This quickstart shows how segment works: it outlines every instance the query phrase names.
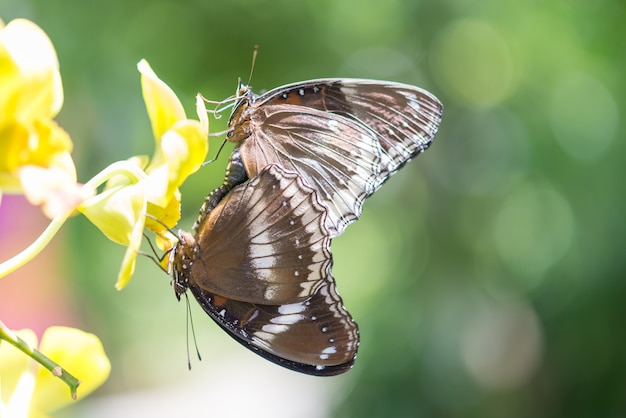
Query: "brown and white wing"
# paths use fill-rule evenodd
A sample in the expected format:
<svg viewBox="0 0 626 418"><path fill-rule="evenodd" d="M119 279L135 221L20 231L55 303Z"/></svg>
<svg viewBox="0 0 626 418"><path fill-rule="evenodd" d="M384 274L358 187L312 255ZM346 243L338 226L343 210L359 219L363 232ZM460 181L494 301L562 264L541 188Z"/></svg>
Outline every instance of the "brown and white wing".
<svg viewBox="0 0 626 418"><path fill-rule="evenodd" d="M234 188L222 200L202 221L197 230L197 253L190 269L189 282L208 292L220 295L228 299L268 305L291 303L308 299L329 276L332 263L330 249L330 238L325 226L326 210L317 200L315 191L304 183L297 174L288 172L281 167L269 165L247 183Z"/></svg>
<svg viewBox="0 0 626 418"><path fill-rule="evenodd" d="M424 89L401 83L359 79L340 79L330 83L332 88L327 89L326 109L334 111L353 118L376 132L378 142L382 148L381 175L378 184L379 186L407 162L429 147L438 129L442 117L443 107L440 101L433 95Z"/></svg>
<svg viewBox="0 0 626 418"><path fill-rule="evenodd" d="M281 366L303 373L321 376L333 376L348 371L354 363L359 343L358 326L344 307L342 301L335 289L334 281L330 275L310 298L304 301L272 306L237 301L214 295L191 283L190 289L202 307L217 323L240 343L257 354Z"/></svg>
<svg viewBox="0 0 626 418"><path fill-rule="evenodd" d="M340 235L347 225L356 220L361 215L363 202L376 189L379 176L381 155L379 146L372 131L352 120L311 108L306 108L301 112L294 112L294 106L277 104L264 108L264 120L259 129L255 129L250 137L242 143L239 150L249 176L253 176L268 164L275 164L297 173L316 191L321 202L328 210L326 226L332 236Z"/></svg>
<svg viewBox="0 0 626 418"><path fill-rule="evenodd" d="M320 195L320 200L329 210L327 225L332 237L342 233L348 225L360 216L364 200L373 193L395 172L430 145L441 120L442 105L433 95L417 87L398 83L357 79L322 79L288 85L271 91L261 96L250 95L234 112L229 125L236 133L231 140L241 142L240 148L241 158L250 178L267 164L277 164L299 173Z"/></svg>

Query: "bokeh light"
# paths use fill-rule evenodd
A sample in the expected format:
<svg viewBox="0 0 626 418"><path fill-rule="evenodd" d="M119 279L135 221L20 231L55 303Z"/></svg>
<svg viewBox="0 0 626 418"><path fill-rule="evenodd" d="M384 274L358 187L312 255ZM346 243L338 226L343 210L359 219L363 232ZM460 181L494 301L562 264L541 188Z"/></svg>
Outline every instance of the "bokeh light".
<svg viewBox="0 0 626 418"><path fill-rule="evenodd" d="M505 198L500 209L495 218L493 228L496 250L502 261L508 268L526 282L526 287L531 288L540 280L545 277L546 271L560 259L568 248L574 235L574 228L575 222L569 205L559 193L545 185L536 185L524 184Z"/></svg>
<svg viewBox="0 0 626 418"><path fill-rule="evenodd" d="M606 86L595 77L583 74L573 74L566 77L558 83L553 93L550 109L551 122L555 137L563 149L573 157L583 160L589 160L597 158L609 149L611 143L615 140L619 122L619 113L617 105L611 93Z"/></svg>
<svg viewBox="0 0 626 418"><path fill-rule="evenodd" d="M449 22L438 34L434 42L432 52L432 62L433 74L442 90L452 99L471 106L487 106L496 104L505 99L514 91L514 71L512 57L508 47L503 37L490 24L484 21L467 19Z"/></svg>

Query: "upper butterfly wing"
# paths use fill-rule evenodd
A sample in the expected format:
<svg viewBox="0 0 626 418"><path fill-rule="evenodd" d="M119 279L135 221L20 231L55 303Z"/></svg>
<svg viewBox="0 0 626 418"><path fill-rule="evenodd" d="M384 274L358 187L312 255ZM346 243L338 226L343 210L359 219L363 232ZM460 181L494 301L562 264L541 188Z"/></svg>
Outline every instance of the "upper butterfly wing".
<svg viewBox="0 0 626 418"><path fill-rule="evenodd" d="M261 356L286 368L311 375L330 376L345 372L351 368L355 359L359 343L358 327L344 307L341 299L336 292L333 279L329 276L310 298L305 301L273 306L236 301L213 295L190 282L190 289L202 307L217 323L240 343Z"/></svg>
<svg viewBox="0 0 626 418"><path fill-rule="evenodd" d="M197 228L197 252L190 268L189 280L204 290L233 300L270 305L296 302L309 298L330 274L331 260L329 235L324 226L326 211L317 201L315 192L296 175L274 165L270 165L247 183L236 187L221 200L219 204L202 219Z"/></svg>
<svg viewBox="0 0 626 418"><path fill-rule="evenodd" d="M429 147L438 129L442 116L443 106L437 98L426 90L402 83L357 79L331 80L331 88L327 89L325 109L349 117L371 128L376 134L377 139L382 148L381 174L378 187L407 162Z"/></svg>
<svg viewBox="0 0 626 418"><path fill-rule="evenodd" d="M262 127L253 131L253 133L239 148L245 166L251 178L269 164L275 164L297 173L311 186L315 189L321 202L328 208L326 227L333 236L339 235L348 224L356 220L360 215L363 202L377 187L381 159L379 146L371 130L347 118L339 118L327 112L310 108L305 110L307 115L295 112L292 105L278 104L263 109L264 115Z"/></svg>
<svg viewBox="0 0 626 418"><path fill-rule="evenodd" d="M329 210L327 225L332 237L341 234L347 225L360 216L364 199L368 197L409 160L428 148L436 132L441 119L442 105L435 97L423 89L399 83L354 79L323 79L288 85L271 91L261 96L248 95L235 109L230 121L231 141L240 142L240 157L250 177L255 175L267 164L276 164L296 170L309 184L319 191L321 201Z"/></svg>

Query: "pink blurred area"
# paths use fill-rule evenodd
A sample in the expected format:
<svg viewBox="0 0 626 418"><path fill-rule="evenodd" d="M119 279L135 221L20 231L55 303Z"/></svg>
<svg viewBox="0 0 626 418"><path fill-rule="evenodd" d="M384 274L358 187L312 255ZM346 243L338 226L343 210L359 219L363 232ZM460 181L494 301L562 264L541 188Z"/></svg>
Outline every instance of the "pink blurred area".
<svg viewBox="0 0 626 418"><path fill-rule="evenodd" d="M11 329L31 328L40 337L45 329L53 325L77 326L79 322L72 311L72 298L69 284L63 273L63 262L67 259L63 254L63 228L41 253L21 268L0 279L0 320ZM0 262L4 262L28 247L44 230L49 222L40 209L29 204L23 196L4 195L0 204Z"/></svg>

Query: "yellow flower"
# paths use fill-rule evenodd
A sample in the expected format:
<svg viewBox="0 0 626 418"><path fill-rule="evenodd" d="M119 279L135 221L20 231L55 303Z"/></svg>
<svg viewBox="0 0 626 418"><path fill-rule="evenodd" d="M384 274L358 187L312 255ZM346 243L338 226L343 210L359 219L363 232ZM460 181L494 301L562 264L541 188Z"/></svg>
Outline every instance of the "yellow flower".
<svg viewBox="0 0 626 418"><path fill-rule="evenodd" d="M45 214L50 218L71 210L86 196L77 183L75 167L71 157L72 143L69 135L52 120L60 111L63 101L63 93L58 61L54 47L45 33L33 22L23 19L15 19L5 26L0 20L0 198L2 193L23 193L32 204L41 205Z"/></svg>
<svg viewBox="0 0 626 418"><path fill-rule="evenodd" d="M72 402L68 388L62 381L4 340L0 346L0 368L2 375L0 381L0 416L17 417L42 417ZM52 360L61 365L81 381L78 391L78 399L82 399L102 384L109 376L111 366L100 341L95 335L72 328L64 327L50 327L44 332L39 350ZM37 338L33 331L27 329L15 332L32 347L36 346Z"/></svg>
<svg viewBox="0 0 626 418"><path fill-rule="evenodd" d="M132 158L127 161L113 164L110 168L113 175L107 175L108 181L104 191L80 204L78 209L112 241L128 247L116 285L119 290L128 283L132 275L144 228L152 230L157 235L157 243L162 250L171 248L173 238L167 229L176 225L180 217L180 193L178 188L189 175L200 169L208 151L208 119L204 102L198 97L196 104L199 121L187 119L181 103L172 90L158 78L146 61L142 60L138 65L141 76L143 94L156 143L155 155L149 162L145 156Z"/></svg>

